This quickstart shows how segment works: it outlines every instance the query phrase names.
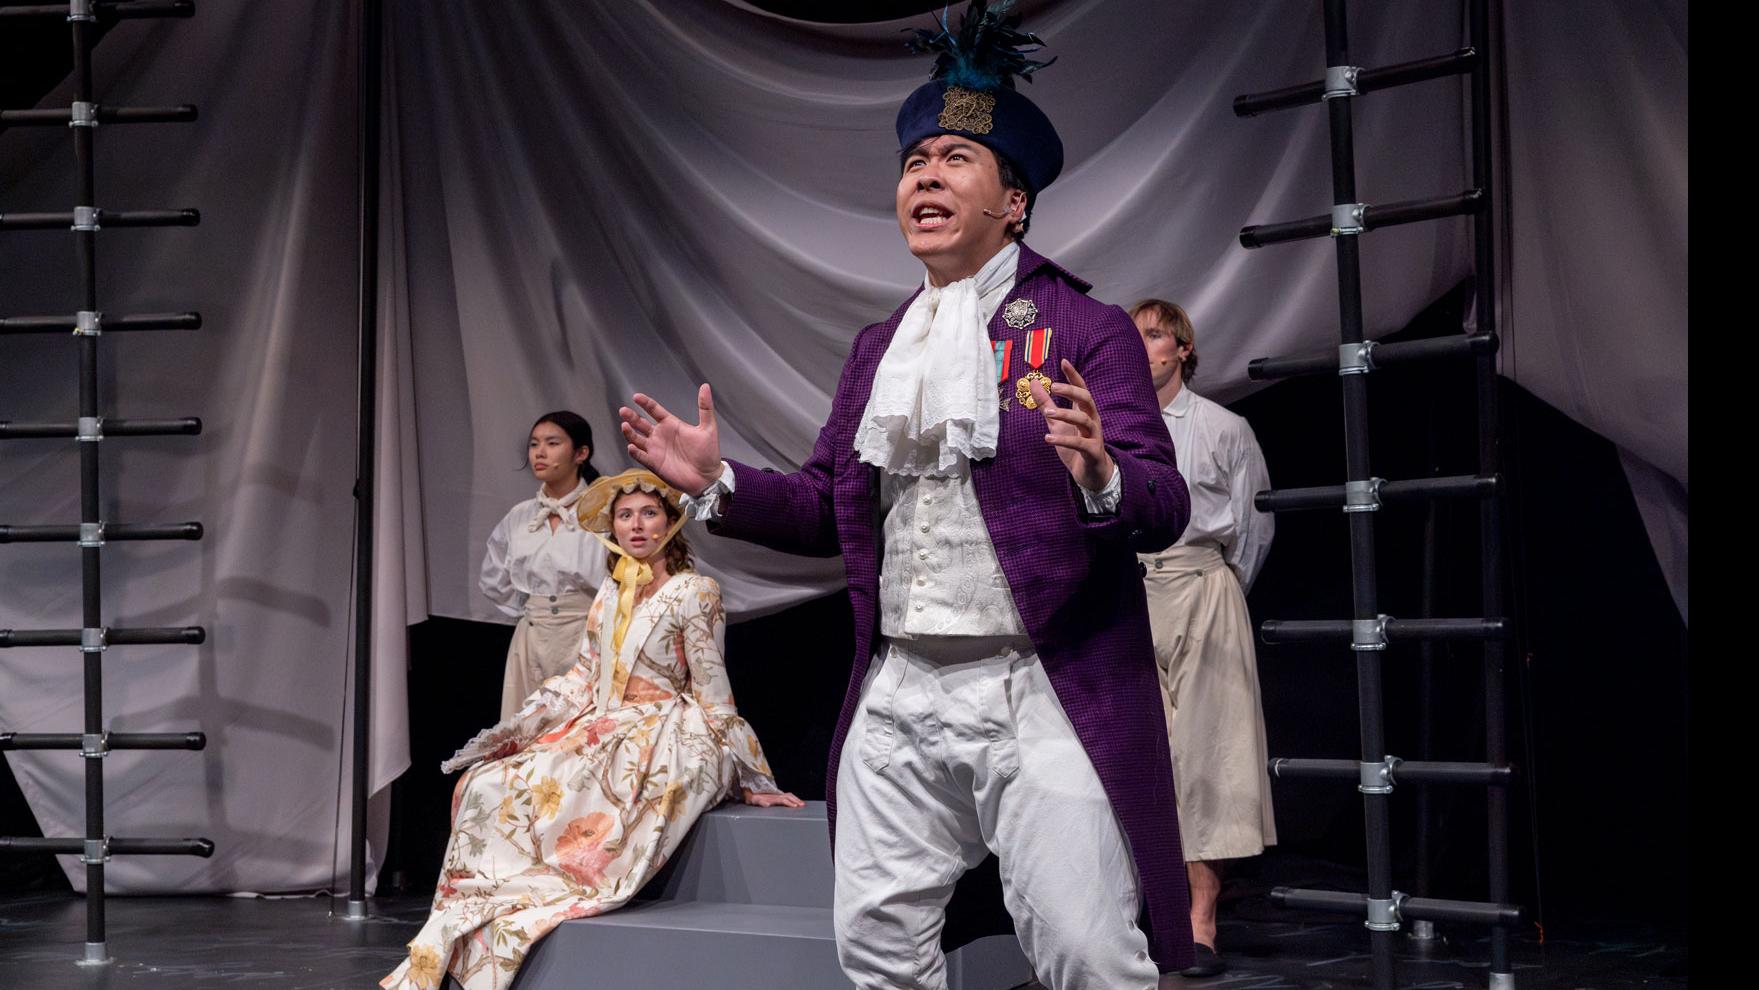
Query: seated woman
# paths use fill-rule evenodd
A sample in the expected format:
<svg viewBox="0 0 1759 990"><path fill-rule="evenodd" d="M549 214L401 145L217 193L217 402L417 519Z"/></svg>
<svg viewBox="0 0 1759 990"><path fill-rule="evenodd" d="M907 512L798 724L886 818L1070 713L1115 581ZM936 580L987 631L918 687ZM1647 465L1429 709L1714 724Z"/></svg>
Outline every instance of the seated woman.
<svg viewBox="0 0 1759 990"><path fill-rule="evenodd" d="M613 533L611 573L589 610L579 661L571 669L542 683L517 713L478 735L443 766L448 771L468 766L454 793L451 834L430 919L409 944L409 958L379 984L392 990L435 990L449 971L467 990L503 990L534 943L563 920L596 915L623 905L663 866L699 815L735 793L749 804L802 807L803 801L777 788L754 732L737 714L722 657L725 621L718 583L695 573L683 538L678 494L648 471L635 470L594 482L579 502L579 521L591 533Z"/></svg>

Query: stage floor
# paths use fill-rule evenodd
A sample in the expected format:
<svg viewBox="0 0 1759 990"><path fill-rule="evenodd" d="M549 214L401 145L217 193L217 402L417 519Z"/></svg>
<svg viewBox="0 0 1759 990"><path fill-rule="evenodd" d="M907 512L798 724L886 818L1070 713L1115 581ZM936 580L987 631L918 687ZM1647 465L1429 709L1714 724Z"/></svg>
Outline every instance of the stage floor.
<svg viewBox="0 0 1759 990"><path fill-rule="evenodd" d="M368 990L401 959L402 947L426 916L426 897L377 898L368 921L348 922L330 917L327 898L151 897L110 899L108 919L112 964L94 969L76 966L84 941L84 901L68 895L0 898L0 988L7 990L239 990ZM1204 980L1162 979L1162 990L1182 987L1242 990L1363 988L1369 986L1365 935L1360 924L1293 916L1265 905L1243 904L1242 917L1222 919L1221 946L1233 965L1225 976ZM1682 940L1645 926L1606 924L1551 935L1543 946L1527 938L1517 945L1516 985L1523 990L1605 990L1686 988L1687 951ZM1484 987L1486 946L1480 933L1462 929L1428 952L1409 940L1401 948L1400 975L1404 987L1442 990Z"/></svg>

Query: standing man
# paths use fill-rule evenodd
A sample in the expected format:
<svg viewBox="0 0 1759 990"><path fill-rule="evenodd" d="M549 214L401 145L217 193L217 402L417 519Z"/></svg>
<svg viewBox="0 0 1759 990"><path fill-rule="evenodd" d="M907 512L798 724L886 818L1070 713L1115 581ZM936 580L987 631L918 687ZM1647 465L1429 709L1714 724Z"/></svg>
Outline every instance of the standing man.
<svg viewBox="0 0 1759 990"><path fill-rule="evenodd" d="M1226 969L1216 950L1216 912L1222 861L1256 855L1276 841L1267 770L1267 750L1251 625L1244 598L1267 555L1274 530L1274 518L1253 508L1254 493L1270 487L1267 468L1253 432L1246 420L1189 388L1198 364L1193 325L1180 305L1149 298L1129 310L1145 344L1154 386L1190 497L1190 522L1176 543L1162 551L1141 556L1175 773L1183 854L1186 861L1196 962L1182 975L1210 977Z"/></svg>
<svg viewBox="0 0 1759 990"><path fill-rule="evenodd" d="M699 388L697 423L687 423L644 394L620 412L630 455L694 497L691 510L717 533L807 555L844 557L858 651L832 746L828 784L836 868L834 911L840 962L858 988L945 988L940 936L954 880L993 851L998 857L1005 901L1036 974L1053 988L1155 988L1159 971L1191 965L1191 937L1171 773L1146 603L1134 553L1167 545L1184 529L1189 505L1136 335L1125 312L1086 297L1089 284L1023 245L1030 208L1062 168L1062 144L1046 115L1013 88L1012 77L1038 69L1016 47L1038 41L1016 30L1020 17L974 0L958 31L919 32L918 45L940 53L932 79L906 99L895 121L901 165L894 206L907 247L925 266L924 284L888 318L858 333L813 452L800 470L786 475L722 460L709 385Z"/></svg>

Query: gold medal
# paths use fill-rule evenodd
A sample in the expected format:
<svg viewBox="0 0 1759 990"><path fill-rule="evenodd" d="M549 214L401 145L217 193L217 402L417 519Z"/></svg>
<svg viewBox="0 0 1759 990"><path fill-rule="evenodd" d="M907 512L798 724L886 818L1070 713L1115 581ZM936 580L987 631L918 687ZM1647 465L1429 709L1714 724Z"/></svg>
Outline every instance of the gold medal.
<svg viewBox="0 0 1759 990"><path fill-rule="evenodd" d="M1052 383L1051 379L1038 370L1034 369L1018 380L1016 384L1015 397L1025 409L1036 409L1039 405L1030 390L1030 383L1034 381L1039 382L1048 394Z"/></svg>
<svg viewBox="0 0 1759 990"><path fill-rule="evenodd" d="M1030 370L1016 382L1015 399L1026 409L1036 409L1039 405L1030 390L1030 383L1037 380L1048 394L1053 381L1039 369L1047 361L1052 328L1046 327L1028 332L1024 352L1025 359Z"/></svg>

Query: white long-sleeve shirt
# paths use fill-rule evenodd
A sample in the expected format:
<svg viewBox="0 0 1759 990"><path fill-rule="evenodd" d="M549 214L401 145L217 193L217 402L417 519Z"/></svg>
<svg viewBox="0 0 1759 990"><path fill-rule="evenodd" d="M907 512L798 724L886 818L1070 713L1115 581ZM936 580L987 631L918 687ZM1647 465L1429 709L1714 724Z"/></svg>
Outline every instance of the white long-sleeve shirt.
<svg viewBox="0 0 1759 990"><path fill-rule="evenodd" d="M1177 465L1189 488L1191 507L1190 522L1175 545L1205 545L1217 547L1242 584L1242 591L1249 591L1267 555L1274 533L1274 516L1256 510L1252 502L1256 492L1271 487L1267 466L1248 421L1185 386L1161 412L1175 446Z"/></svg>
<svg viewBox="0 0 1759 990"><path fill-rule="evenodd" d="M530 524L539 518L540 504L535 498L518 503L499 522L489 536L479 578L479 588L505 614L515 617L522 615L529 596L547 597L578 590L592 596L607 578L606 549L596 538L578 527L559 526L552 532L547 520L534 531Z"/></svg>

